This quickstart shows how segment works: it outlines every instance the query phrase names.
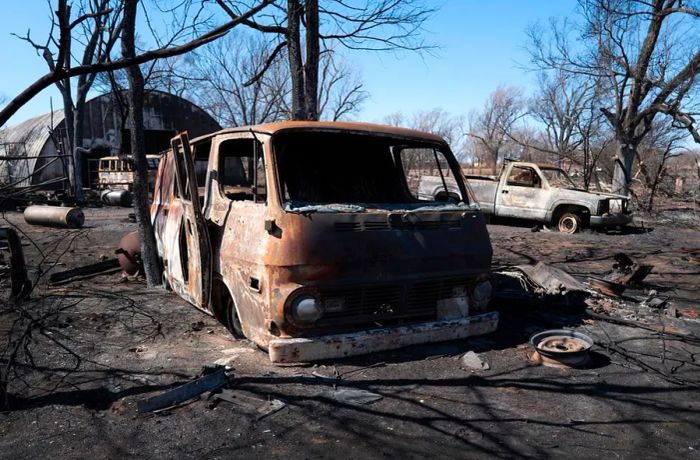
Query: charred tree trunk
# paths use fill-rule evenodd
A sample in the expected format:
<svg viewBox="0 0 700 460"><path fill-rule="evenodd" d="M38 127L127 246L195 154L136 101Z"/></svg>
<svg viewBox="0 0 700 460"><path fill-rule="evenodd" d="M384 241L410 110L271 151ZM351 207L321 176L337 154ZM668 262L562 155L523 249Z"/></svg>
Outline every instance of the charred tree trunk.
<svg viewBox="0 0 700 460"><path fill-rule="evenodd" d="M64 123L66 131L65 139L68 145L64 146L65 154L71 155L71 164L69 168L69 181L72 189L72 193L76 201L82 201L82 174L79 149L80 145L76 142L75 129L75 110L70 79L67 77L56 83L62 95L64 111ZM58 6L57 14L60 28L65 38L57 58L56 67L67 70L71 69L72 49L72 37L70 33L70 25L71 5L61 0ZM52 68L50 53L44 57Z"/></svg>
<svg viewBox="0 0 700 460"><path fill-rule="evenodd" d="M318 0L306 0L305 5L306 33L306 58L304 75L306 115L308 120L316 121L319 119L318 106L318 84L320 51L319 28L319 13Z"/></svg>
<svg viewBox="0 0 700 460"><path fill-rule="evenodd" d="M75 196L76 188L75 173L74 166L75 162L74 151L74 116L72 95L70 87L66 79L66 86L62 83L57 85L61 93L63 102L64 119L65 133L60 136L63 143L63 149L62 154L70 155L67 171L71 194Z"/></svg>
<svg viewBox="0 0 700 460"><path fill-rule="evenodd" d="M612 185L612 192L618 194L628 196L629 194L629 188L631 181L631 173L634 160L637 155L637 146L631 143L625 142L619 142L617 157L615 161L614 171Z"/></svg>
<svg viewBox="0 0 700 460"><path fill-rule="evenodd" d="M73 153L73 157L75 164L74 170L76 187L75 190L75 198L78 202L83 200L83 195L82 191L83 185L83 154L86 150L82 148L82 142L84 135L85 97L78 95L74 108L73 119L73 132L72 137Z"/></svg>
<svg viewBox="0 0 700 460"><path fill-rule="evenodd" d="M497 150L492 150L491 153L492 158L493 162L493 175L497 176L498 174L498 163L499 151Z"/></svg>
<svg viewBox="0 0 700 460"><path fill-rule="evenodd" d="M148 167L145 150L143 116L144 78L138 65L133 65L127 68L127 76L129 84L128 95L131 150L134 163L134 208L139 231L141 248L141 256L148 286L152 287L161 284L161 270L159 262L156 243L148 206ZM123 58L133 58L135 54L135 26L138 0L125 0L124 7L124 25L121 43Z"/></svg>
<svg viewBox="0 0 700 460"><path fill-rule="evenodd" d="M306 103L304 95L304 69L301 50L300 32L302 9L299 0L288 0L287 5L288 26L287 35L288 57L290 70L292 90L292 120L304 120L307 118L306 107Z"/></svg>

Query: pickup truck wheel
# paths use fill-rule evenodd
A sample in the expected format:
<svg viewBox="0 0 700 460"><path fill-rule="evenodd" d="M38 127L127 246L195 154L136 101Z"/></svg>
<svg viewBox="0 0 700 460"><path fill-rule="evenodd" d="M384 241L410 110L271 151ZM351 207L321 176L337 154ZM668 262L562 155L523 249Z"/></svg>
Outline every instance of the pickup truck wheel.
<svg viewBox="0 0 700 460"><path fill-rule="evenodd" d="M235 339L243 339L246 337L243 333L242 327L238 316L235 304L233 300L229 294L226 299L226 303L224 312L225 314L225 325Z"/></svg>
<svg viewBox="0 0 700 460"><path fill-rule="evenodd" d="M576 214L572 213L564 213L559 219L558 224L558 228L559 232L563 233L572 234L580 231L582 226L581 222L581 218Z"/></svg>

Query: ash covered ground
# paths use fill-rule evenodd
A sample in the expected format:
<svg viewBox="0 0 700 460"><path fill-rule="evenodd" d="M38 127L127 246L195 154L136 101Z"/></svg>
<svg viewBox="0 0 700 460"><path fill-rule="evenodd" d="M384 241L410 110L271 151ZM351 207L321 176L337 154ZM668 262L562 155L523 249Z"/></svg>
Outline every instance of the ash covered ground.
<svg viewBox="0 0 700 460"><path fill-rule="evenodd" d="M620 457L698 458L700 447L700 324L697 319L700 295L700 232L693 211L680 207L636 222L636 230L625 234L532 232L529 227L489 225L496 267L542 260L579 277L604 274L611 269L613 255L622 252L655 268L640 287L626 291L624 302L600 302L600 314L642 324L643 328L590 318L577 309L513 302L501 303L501 323L497 333L465 341L440 343L305 366L277 366L270 364L265 353L249 342L233 340L219 323L163 289L147 289L142 281L116 273L54 287L45 285L49 273L96 262L103 256L111 257L121 236L136 227L127 220L128 209L87 209L84 229L64 230L28 226L18 212L4 215L24 232L25 254L33 279L42 273L32 298L20 310L5 308L0 317L1 347L11 347L25 333L31 337L13 355L9 408L0 414L0 458L55 457L223 457L240 456L301 458L432 457ZM138 414L137 401L187 382L215 363L230 369L229 390L242 397L284 401L285 407L264 417L252 404L237 405L203 395L187 404L155 414ZM531 365L528 338L538 330L570 327L594 337L593 362L587 369L561 369ZM338 389L361 389L382 397L372 403L358 404L336 398ZM666 308L650 309L639 305L651 289L670 299ZM463 365L461 355L474 350L490 365L488 370L474 370ZM10 357L6 351L1 364L6 368Z"/></svg>

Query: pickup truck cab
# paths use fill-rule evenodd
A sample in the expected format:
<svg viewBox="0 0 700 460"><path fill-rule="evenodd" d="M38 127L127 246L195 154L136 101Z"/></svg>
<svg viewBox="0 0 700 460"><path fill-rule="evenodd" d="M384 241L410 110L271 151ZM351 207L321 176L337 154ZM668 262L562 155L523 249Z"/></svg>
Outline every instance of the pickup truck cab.
<svg viewBox="0 0 700 460"><path fill-rule="evenodd" d="M498 313L487 309L493 288L489 275L492 250L483 214L469 194L453 154L442 138L413 130L357 123L284 122L224 130L188 141L186 134L176 137L160 162L151 214L164 272L164 283L189 302L222 321L236 337L246 337L267 351L272 362L295 362L334 358L402 347L411 344L457 339L491 332L497 327ZM458 197L449 201L418 197L419 178L428 173L451 179Z"/></svg>
<svg viewBox="0 0 700 460"><path fill-rule="evenodd" d="M628 209L629 199L625 196L596 192L589 192L577 188L566 172L556 166L514 161L509 161L504 166L499 177L477 176L466 175L468 183L486 215L529 220L556 226L560 232L574 233L585 227L606 227L626 225L632 221L632 216ZM448 180L444 186L440 177L421 177L420 193L422 197L443 195L454 196L456 190Z"/></svg>

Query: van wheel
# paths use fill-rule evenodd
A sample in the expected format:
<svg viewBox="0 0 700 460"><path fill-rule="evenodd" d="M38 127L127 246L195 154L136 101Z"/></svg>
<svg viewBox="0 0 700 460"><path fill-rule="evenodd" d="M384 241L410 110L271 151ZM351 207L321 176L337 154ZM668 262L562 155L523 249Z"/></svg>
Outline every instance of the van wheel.
<svg viewBox="0 0 700 460"><path fill-rule="evenodd" d="M571 213L563 213L559 219L558 224L558 230L562 233L573 234L581 230L581 218L577 214Z"/></svg>
<svg viewBox="0 0 700 460"><path fill-rule="evenodd" d="M163 271L162 274L162 284L163 288L167 291L172 291L172 288L169 282L165 271Z"/></svg>
<svg viewBox="0 0 700 460"><path fill-rule="evenodd" d="M225 299L225 305L224 309L225 319L225 325L235 339L243 339L245 338L239 318L237 312L236 307L231 295L227 295Z"/></svg>

